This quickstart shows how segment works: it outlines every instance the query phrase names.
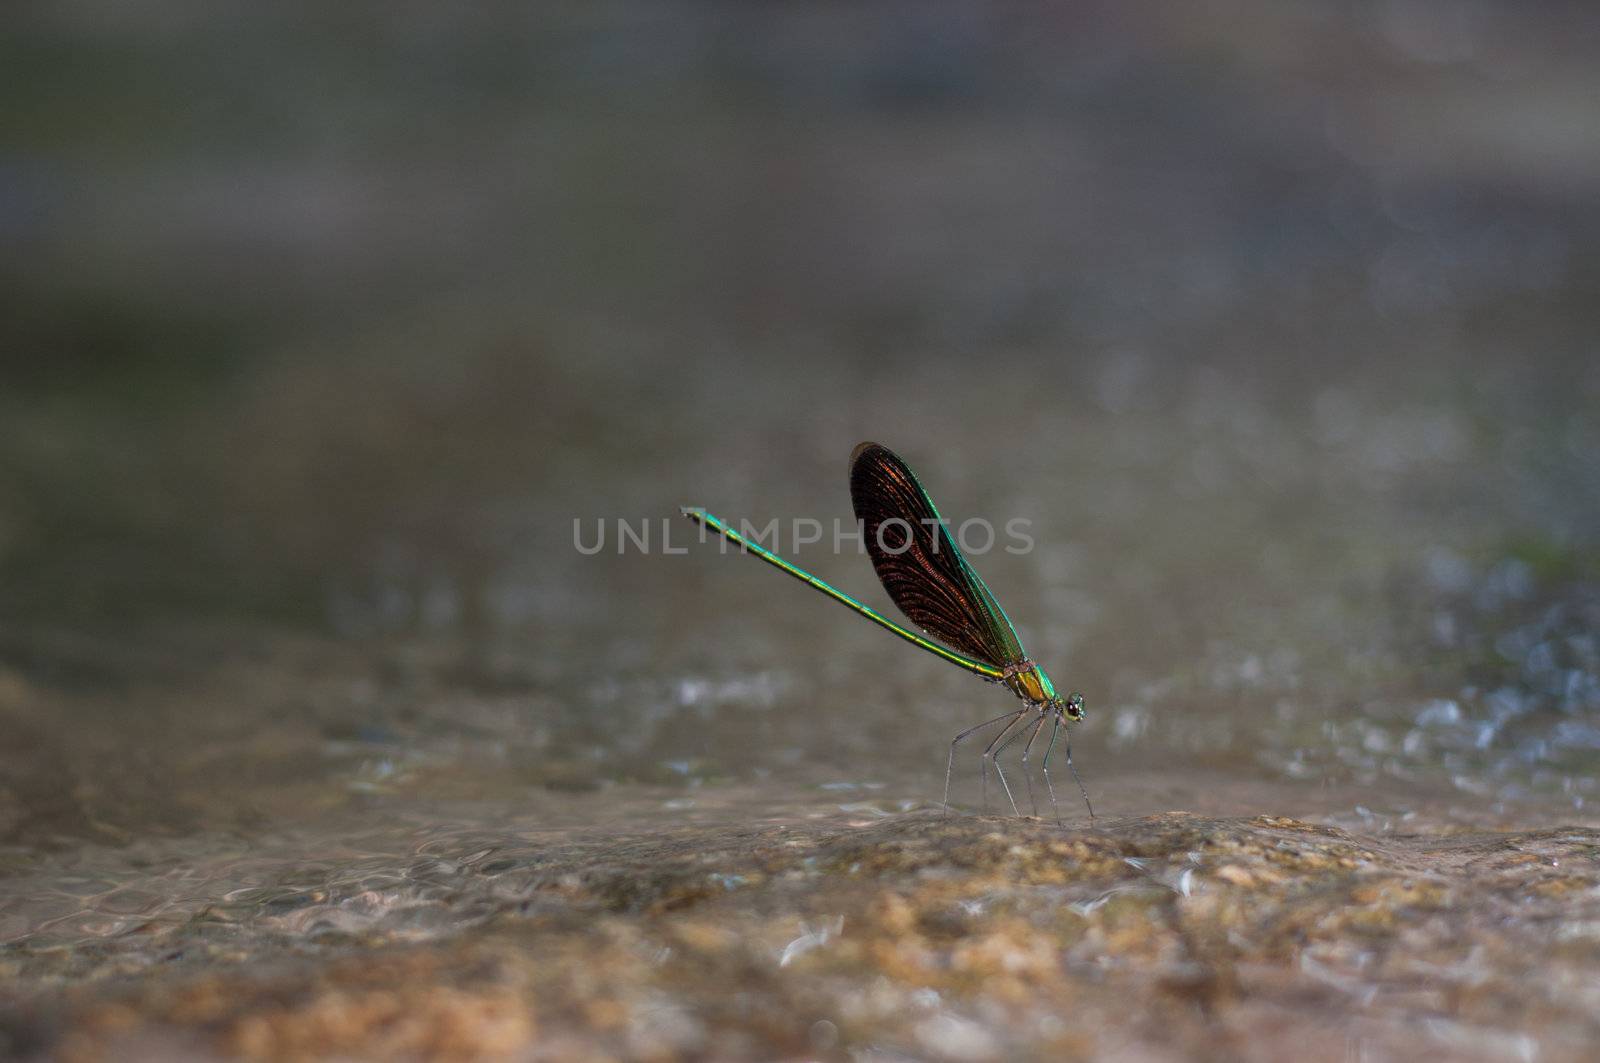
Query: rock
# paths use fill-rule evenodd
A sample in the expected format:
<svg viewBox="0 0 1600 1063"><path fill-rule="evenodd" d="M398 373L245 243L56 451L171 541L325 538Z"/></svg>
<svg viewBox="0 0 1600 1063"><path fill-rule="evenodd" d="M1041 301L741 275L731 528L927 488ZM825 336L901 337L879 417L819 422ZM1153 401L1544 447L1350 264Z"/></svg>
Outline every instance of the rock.
<svg viewBox="0 0 1600 1063"><path fill-rule="evenodd" d="M1543 1059L1581 1058L1600 1035L1600 1021L1582 989L1600 966L1600 912L1600 832L1589 828L1371 838L1285 818L1208 818L1176 813L1083 826L917 812L859 824L838 820L734 829L696 826L498 856L489 878L540 868L519 902L503 901L480 921L420 944L376 931L324 947L309 942L192 970L34 990L17 999L5 1025L12 1046L73 1058L119 1058L154 1045L259 1059L346 1057L447 1059L844 1057L868 1047L891 1055L961 1060L1192 1055L1199 1044L1228 1059L1344 1058L1347 1030L1359 1029L1364 1051L1497 1056L1500 1046L1532 1046Z"/></svg>

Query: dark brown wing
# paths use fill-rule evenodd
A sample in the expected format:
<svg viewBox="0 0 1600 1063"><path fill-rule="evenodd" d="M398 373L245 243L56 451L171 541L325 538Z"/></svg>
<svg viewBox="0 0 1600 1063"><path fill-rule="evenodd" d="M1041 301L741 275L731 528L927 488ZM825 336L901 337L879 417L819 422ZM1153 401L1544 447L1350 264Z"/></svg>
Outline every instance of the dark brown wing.
<svg viewBox="0 0 1600 1063"><path fill-rule="evenodd" d="M850 488L855 515L862 524L867 551L886 592L911 622L930 636L963 653L998 667L1024 659L1024 652L1011 623L941 521L936 507L907 465L891 451L877 443L865 442L857 446L850 459Z"/></svg>

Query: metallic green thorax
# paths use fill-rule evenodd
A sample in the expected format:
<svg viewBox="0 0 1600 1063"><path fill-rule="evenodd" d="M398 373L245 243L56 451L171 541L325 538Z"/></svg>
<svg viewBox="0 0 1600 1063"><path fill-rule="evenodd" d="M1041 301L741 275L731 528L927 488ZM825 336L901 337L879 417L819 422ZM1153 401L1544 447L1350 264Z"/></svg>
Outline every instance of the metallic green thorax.
<svg viewBox="0 0 1600 1063"><path fill-rule="evenodd" d="M1080 694L1075 693L1064 699L1058 694L1052 681L1045 670L1025 659L1020 665L1007 669L1001 681L1020 698L1032 705L1045 706L1060 711L1069 719L1081 721L1084 717L1083 700Z"/></svg>
<svg viewBox="0 0 1600 1063"><path fill-rule="evenodd" d="M1055 700L1057 696L1053 683L1044 670L1036 665L1016 671L1003 681L1019 698L1034 703L1047 703Z"/></svg>

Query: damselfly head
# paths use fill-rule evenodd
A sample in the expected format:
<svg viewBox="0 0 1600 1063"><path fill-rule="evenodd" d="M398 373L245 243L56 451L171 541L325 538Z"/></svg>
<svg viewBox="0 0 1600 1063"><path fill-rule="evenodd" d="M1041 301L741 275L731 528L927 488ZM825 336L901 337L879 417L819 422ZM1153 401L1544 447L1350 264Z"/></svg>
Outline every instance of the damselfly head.
<svg viewBox="0 0 1600 1063"><path fill-rule="evenodd" d="M1084 699L1081 693L1073 691L1062 704L1062 710L1069 719L1076 721L1081 721L1085 719Z"/></svg>

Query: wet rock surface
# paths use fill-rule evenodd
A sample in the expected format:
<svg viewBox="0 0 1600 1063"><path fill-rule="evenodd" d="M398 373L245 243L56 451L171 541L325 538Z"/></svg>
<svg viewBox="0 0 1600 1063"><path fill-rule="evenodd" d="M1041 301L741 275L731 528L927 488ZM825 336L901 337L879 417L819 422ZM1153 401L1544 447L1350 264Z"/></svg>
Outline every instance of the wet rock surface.
<svg viewBox="0 0 1600 1063"><path fill-rule="evenodd" d="M1600 1037L1600 828L1369 835L1281 817L1215 818L1177 812L1085 824L921 812L735 828L602 832L545 845L434 854L459 883L434 902L482 905L465 929L425 940L399 923L353 931L323 919L273 950L230 950L225 921L205 911L174 933L175 952L130 978L113 956L88 954L44 977L48 950L12 949L5 963L37 974L25 990L13 981L5 1027L7 1054L72 1059L168 1058L184 1052L258 1058L847 1059L1296 1058L1586 1058ZM487 904L481 885L510 883Z"/></svg>

